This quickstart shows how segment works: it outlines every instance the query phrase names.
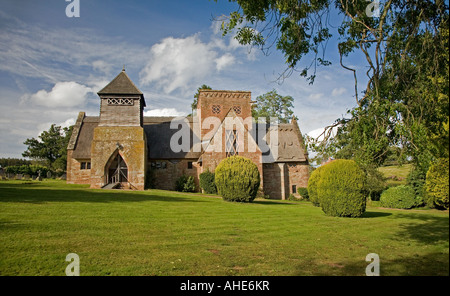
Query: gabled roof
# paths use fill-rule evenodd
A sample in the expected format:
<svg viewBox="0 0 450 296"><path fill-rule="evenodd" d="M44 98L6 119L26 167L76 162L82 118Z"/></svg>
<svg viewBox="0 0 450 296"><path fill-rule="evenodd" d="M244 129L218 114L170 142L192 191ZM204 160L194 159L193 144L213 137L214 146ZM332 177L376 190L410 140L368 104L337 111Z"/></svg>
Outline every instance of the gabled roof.
<svg viewBox="0 0 450 296"><path fill-rule="evenodd" d="M308 161L308 154L304 146L302 136L296 121L294 121L288 124L280 124L277 126L271 128L278 131L278 157L275 162L301 162Z"/></svg>
<svg viewBox="0 0 450 296"><path fill-rule="evenodd" d="M120 95L124 94L133 95L139 95L143 96L143 94L136 86L131 80L124 70L122 70L110 83L97 93L99 94L97 95Z"/></svg>

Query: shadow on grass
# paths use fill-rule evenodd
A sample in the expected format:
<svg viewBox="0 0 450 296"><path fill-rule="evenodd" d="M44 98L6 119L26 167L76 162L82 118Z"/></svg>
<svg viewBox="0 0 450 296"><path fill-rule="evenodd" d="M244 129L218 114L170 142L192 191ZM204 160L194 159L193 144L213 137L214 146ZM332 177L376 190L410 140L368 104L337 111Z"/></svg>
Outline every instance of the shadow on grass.
<svg viewBox="0 0 450 296"><path fill-rule="evenodd" d="M449 259L448 254L438 253L423 254L425 255L400 256L394 259L387 259L380 255L380 276L449 276ZM366 276L366 268L372 262L366 262L364 257L360 258L355 258L354 260L342 262L323 262L316 260L308 261L308 272L314 271L307 275L321 276ZM304 265L298 267L295 275L301 276L305 274Z"/></svg>
<svg viewBox="0 0 450 296"><path fill-rule="evenodd" d="M407 215L403 214L395 215L399 218L405 218L412 222L400 224L401 229L398 234L398 238L405 238L416 241L416 242L427 245L442 244L446 244L448 249L449 235L449 216L438 216L419 213L408 213Z"/></svg>
<svg viewBox="0 0 450 296"><path fill-rule="evenodd" d="M274 200L254 200L250 203L254 204L271 205L295 205L295 203L291 202L285 202Z"/></svg>
<svg viewBox="0 0 450 296"><path fill-rule="evenodd" d="M100 203L121 202L134 202L153 201L176 202L205 202L197 199L193 199L188 196L174 196L173 192L155 193L151 191L139 192L134 191L106 190L91 190L86 188L74 187L52 187L43 183L33 183L0 183L0 202L13 202L39 204L49 202L96 202Z"/></svg>
<svg viewBox="0 0 450 296"><path fill-rule="evenodd" d="M391 213L381 212L375 212L365 211L361 217L362 218L373 218L384 217L392 215Z"/></svg>

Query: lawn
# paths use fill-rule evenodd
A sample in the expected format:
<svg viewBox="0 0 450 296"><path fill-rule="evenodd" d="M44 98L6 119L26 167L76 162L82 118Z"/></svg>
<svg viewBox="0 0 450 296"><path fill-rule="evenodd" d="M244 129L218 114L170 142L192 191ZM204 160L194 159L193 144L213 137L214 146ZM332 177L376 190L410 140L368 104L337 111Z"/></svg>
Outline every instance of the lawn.
<svg viewBox="0 0 450 296"><path fill-rule="evenodd" d="M82 185L67 185L61 181L28 182L18 181L0 181L0 275L65 275L67 253L79 254L81 275L163 275L289 275L365 275L367 253L379 254L381 275L449 275L449 213L432 210L393 210L369 207L363 217L354 219L329 217L308 202L258 200L250 204L225 203L220 198L198 194L186 194L155 190L145 192L92 190Z"/></svg>
<svg viewBox="0 0 450 296"><path fill-rule="evenodd" d="M387 185L390 186L395 186L402 185L406 184L406 182L408 175L411 171L413 167L412 168L412 164L405 164L401 166L390 166L380 167L379 170L387 180Z"/></svg>

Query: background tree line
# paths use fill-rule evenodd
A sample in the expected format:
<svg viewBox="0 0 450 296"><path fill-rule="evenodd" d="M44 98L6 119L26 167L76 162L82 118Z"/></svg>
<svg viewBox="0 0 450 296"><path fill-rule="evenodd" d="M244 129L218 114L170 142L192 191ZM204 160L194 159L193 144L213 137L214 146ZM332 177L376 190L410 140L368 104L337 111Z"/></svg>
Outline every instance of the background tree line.
<svg viewBox="0 0 450 296"><path fill-rule="evenodd" d="M37 175L40 170L42 177L49 171L60 174L66 171L67 165L67 147L73 130L73 126L63 128L54 124L52 124L48 131L44 131L36 138L29 138L23 143L28 147L22 154L22 156L28 159L8 158L0 158L0 164L2 168L6 169L6 172L13 174L22 174Z"/></svg>

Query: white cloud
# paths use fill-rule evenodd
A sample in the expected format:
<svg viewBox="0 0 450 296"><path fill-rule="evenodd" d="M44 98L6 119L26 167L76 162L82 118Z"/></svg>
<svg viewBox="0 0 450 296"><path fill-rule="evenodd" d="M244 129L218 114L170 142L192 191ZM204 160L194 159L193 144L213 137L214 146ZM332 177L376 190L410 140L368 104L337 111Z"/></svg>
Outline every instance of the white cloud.
<svg viewBox="0 0 450 296"><path fill-rule="evenodd" d="M308 99L309 98L311 100L319 100L323 98L324 94L322 93L316 93L309 95Z"/></svg>
<svg viewBox="0 0 450 296"><path fill-rule="evenodd" d="M220 71L228 66L229 66L235 63L235 57L229 53L226 54L215 60L217 70Z"/></svg>
<svg viewBox="0 0 450 296"><path fill-rule="evenodd" d="M332 96L337 96L342 95L347 92L347 89L343 87L339 87L341 88L334 88L332 91Z"/></svg>
<svg viewBox="0 0 450 296"><path fill-rule="evenodd" d="M163 108L161 109L157 109L151 110L144 112L144 116L155 117L170 117L185 116L187 115L183 112L180 112L178 111L174 108Z"/></svg>
<svg viewBox="0 0 450 296"><path fill-rule="evenodd" d="M222 39L212 35L208 42L203 42L200 38L199 33L185 38L167 37L151 47L148 60L144 68L140 73L140 83L144 85L155 84L157 88L162 90L167 94L171 93L175 90L179 89L183 91L194 88L205 82L205 78L209 77L219 71L221 71L238 62L234 54L236 49L240 47L230 40L229 44Z"/></svg>
<svg viewBox="0 0 450 296"><path fill-rule="evenodd" d="M164 39L159 43L153 46L150 51L150 57L145 68L140 72L141 83L145 85L155 82L158 87L169 93L179 88L186 89L191 82L197 84L213 70L218 53L212 49L209 45L202 42L196 34L186 38L177 38L169 37Z"/></svg>
<svg viewBox="0 0 450 296"><path fill-rule="evenodd" d="M76 119L74 118L70 118L65 121L57 125L60 126L63 128L67 127L67 128L73 125L75 125L76 121Z"/></svg>
<svg viewBox="0 0 450 296"><path fill-rule="evenodd" d="M97 60L91 63L94 70L104 73L104 74L109 75L113 69L112 65L110 64L109 64L103 60Z"/></svg>
<svg viewBox="0 0 450 296"><path fill-rule="evenodd" d="M41 90L34 94L25 96L25 100L31 101L31 102L41 106L48 107L56 108L61 107L69 107L82 106L85 102L88 93L92 92L92 89L83 85L79 84L75 82L57 82L51 91Z"/></svg>
<svg viewBox="0 0 450 296"><path fill-rule="evenodd" d="M329 131L328 129L325 133L325 128L318 128L307 133L308 136L319 141L319 142L324 140L324 136L326 133L327 135ZM337 133L338 127L333 127L331 130L330 137L333 138Z"/></svg>

